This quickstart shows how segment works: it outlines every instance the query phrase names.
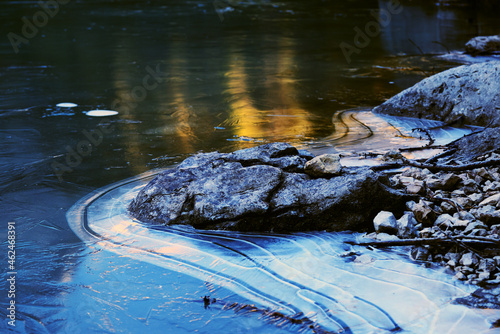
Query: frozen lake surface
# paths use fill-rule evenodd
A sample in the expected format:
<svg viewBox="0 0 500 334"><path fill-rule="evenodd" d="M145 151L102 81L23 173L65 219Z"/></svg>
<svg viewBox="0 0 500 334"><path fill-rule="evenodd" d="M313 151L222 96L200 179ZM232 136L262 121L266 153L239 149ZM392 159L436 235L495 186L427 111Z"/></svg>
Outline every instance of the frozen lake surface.
<svg viewBox="0 0 500 334"><path fill-rule="evenodd" d="M98 329L95 319L109 318L105 329L121 331L124 307L141 303L145 319L131 319L127 328L162 328L166 319L175 319L178 309L171 306L171 292L179 283L166 280L163 275L178 272L191 278L182 284L186 290L191 283L194 295L186 295L177 300L182 311L197 308L204 325L198 332L207 333L217 331L220 318L235 317L237 313L229 306L236 302L240 305L250 304L268 313L277 312L295 319L310 320L307 325L294 323L280 317L267 316L263 321L272 324L265 332L278 332L286 329L303 333L327 332L336 333L388 333L399 329L408 333L487 333L493 319L500 316L500 311L480 311L453 304L452 299L469 294L474 288L453 279L440 268L429 268L423 264L409 261L406 248L390 251L348 245L343 242L360 238L360 234L319 232L299 233L289 235L242 233L219 231L204 231L182 226L171 227L144 225L129 216L126 207L137 193L156 173L149 173L99 190L80 200L67 214L70 227L96 254L87 259L91 262L98 261L101 253L113 252L123 259L143 262L155 268L152 272L161 288L156 291L143 291L122 272L113 269L103 274L108 283L97 289L90 287L81 290L85 297L83 307L80 293L68 299L68 303L74 302L84 314L92 315L85 324L89 331ZM246 312L244 307L238 314L251 323L263 315L255 310ZM200 295L207 295L218 300L204 311ZM113 308L103 307L102 294L110 296ZM205 289L200 289L196 281L203 282ZM182 323L172 323L173 326L182 327ZM141 274L148 278L151 273Z"/></svg>

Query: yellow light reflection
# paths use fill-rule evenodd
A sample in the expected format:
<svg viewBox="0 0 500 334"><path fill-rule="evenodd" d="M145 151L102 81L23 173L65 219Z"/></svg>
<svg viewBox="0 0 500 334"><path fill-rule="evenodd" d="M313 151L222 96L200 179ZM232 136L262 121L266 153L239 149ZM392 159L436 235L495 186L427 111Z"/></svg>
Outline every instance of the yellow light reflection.
<svg viewBox="0 0 500 334"><path fill-rule="evenodd" d="M225 74L228 80L225 93L230 96L230 107L228 119L223 122L220 126L232 126L235 136L262 139L268 138L288 140L301 136L307 136L311 131L312 125L310 119L310 113L302 108L295 99L297 92L296 81L293 77L295 72L294 49L291 41L283 37L280 41L280 46L277 52L267 56L264 60L262 76L265 80L265 98L262 104L275 107L267 108L258 108L255 101L250 97L251 87L247 84L250 80L247 71L249 66L242 55L232 54L228 70Z"/></svg>

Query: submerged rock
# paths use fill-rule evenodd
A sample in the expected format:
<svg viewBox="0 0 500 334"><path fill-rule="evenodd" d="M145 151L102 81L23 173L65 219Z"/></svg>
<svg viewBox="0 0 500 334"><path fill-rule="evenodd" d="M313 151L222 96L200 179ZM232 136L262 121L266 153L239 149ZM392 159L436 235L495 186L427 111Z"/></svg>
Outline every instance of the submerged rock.
<svg viewBox="0 0 500 334"><path fill-rule="evenodd" d="M457 298L453 303L465 305L476 308L495 309L500 309L500 298L499 300L500 292L500 286L497 286L493 288L480 288L475 291L471 294L465 297L461 298Z"/></svg>
<svg viewBox="0 0 500 334"><path fill-rule="evenodd" d="M468 124L484 126L500 126L500 113L498 109L500 102L500 61L495 61L456 67L429 77L393 97L379 106L373 109L374 112L392 115L434 119L446 122L451 122L461 120Z"/></svg>
<svg viewBox="0 0 500 334"><path fill-rule="evenodd" d="M341 175L313 178L305 173L304 167L310 155L297 151L293 146L283 143L272 143L227 154L215 152L195 155L187 159L174 169L168 170L160 174L141 190L129 207L130 213L140 220L160 224L190 224L197 228L224 229L247 231L267 231L332 230L373 230L372 220L379 211L388 210L401 213L405 203L410 197L405 195L386 186L383 177L367 168L345 168Z"/></svg>

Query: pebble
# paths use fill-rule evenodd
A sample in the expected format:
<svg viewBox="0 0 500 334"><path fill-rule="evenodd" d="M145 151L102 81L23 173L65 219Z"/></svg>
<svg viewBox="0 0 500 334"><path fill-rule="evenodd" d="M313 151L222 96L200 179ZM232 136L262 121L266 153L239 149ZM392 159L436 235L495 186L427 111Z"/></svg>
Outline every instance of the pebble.
<svg viewBox="0 0 500 334"><path fill-rule="evenodd" d="M470 199L470 200L474 202L474 204L475 204L482 201L484 197L481 193L474 193L468 196Z"/></svg>

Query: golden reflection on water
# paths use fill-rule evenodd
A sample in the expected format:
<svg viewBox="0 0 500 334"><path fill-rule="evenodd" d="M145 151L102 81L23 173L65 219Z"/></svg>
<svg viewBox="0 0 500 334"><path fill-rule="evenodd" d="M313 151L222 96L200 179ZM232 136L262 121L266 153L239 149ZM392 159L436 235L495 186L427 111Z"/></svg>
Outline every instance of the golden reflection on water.
<svg viewBox="0 0 500 334"><path fill-rule="evenodd" d="M266 92L262 102L258 103L249 95L252 90L251 83L248 73L249 65L244 56L234 53L230 58L229 67L225 75L227 79L227 88L223 93L229 96L229 114L227 118L220 126L231 127L236 137L246 137L256 139L272 138L276 140L288 140L308 136L312 130L311 115L307 110L303 109L295 99L298 95L295 76L295 68L294 49L290 39L283 38L279 40L280 46L277 52L264 57L262 67L264 86ZM257 104L267 106L260 109Z"/></svg>
<svg viewBox="0 0 500 334"><path fill-rule="evenodd" d="M120 114L128 120L120 125L126 136L124 136L125 146L125 160L134 162L129 166L137 173L141 173L147 170L146 164L151 158L143 155L142 149L146 136L162 137L165 141L175 139L175 147L184 152L195 152L194 144L198 139L194 125L197 118L197 111L189 104L190 94L188 79L188 58L186 52L186 41L180 40L173 40L171 51L161 67L162 71L166 68L170 69L167 76L163 78L163 82L151 91L147 91L147 95L153 95L156 89L161 90L159 104L160 110L148 115L151 111L145 111L145 104L152 100L135 100L131 94L136 87L141 84L141 80L137 81L137 77L128 74L124 71L116 71L115 78L116 101L118 101ZM132 62L128 54L124 51L120 58L120 62ZM149 73L144 69L144 76ZM151 68L156 68L154 64Z"/></svg>
<svg viewBox="0 0 500 334"><path fill-rule="evenodd" d="M217 107L209 104L211 100L201 103L196 102L200 95L193 87L196 83L195 76L201 75L192 71L200 61L199 56L193 55L188 40L172 40L169 52L161 63L162 68L167 74L163 85L159 85L159 92L150 92L157 100L134 101L131 93L140 82L137 77L123 70L114 71L114 87L121 117L128 120L120 125L125 134L125 159L135 162L130 166L138 173L143 172L149 157L142 156L141 148L144 144L144 137L149 135L169 141L173 141L177 151L186 152L196 152L200 141L210 140L208 131L214 126L223 127L225 139L242 138L249 140L295 141L312 136L314 129L314 114L304 108L298 100L301 94L299 85L296 54L297 48L293 39L284 36L277 40L269 41L274 47L257 59L252 59L240 46L228 46L228 57L220 60L207 60L204 70L215 68L208 76L221 72L222 78L215 82L214 91L221 96L226 102L218 113L219 122L207 115L214 115L213 109ZM121 53L116 61L122 63L133 63L133 57L125 52ZM144 112L147 103L155 102L161 110ZM248 141L233 142L236 148L248 146ZM260 92L255 93L257 86Z"/></svg>
<svg viewBox="0 0 500 334"><path fill-rule="evenodd" d="M163 103L164 108L169 109L165 112L168 116L162 118L163 121L158 126L163 127L159 133L165 137L173 135L175 139L175 146L186 152L191 152L196 151L195 145L199 138L196 127L198 122L198 117L202 112L199 106L193 107L189 101L193 98L189 80L190 76L189 71L191 65L189 61L189 49L187 40L179 39L172 42L172 47L167 62L167 66L169 70L169 77L165 95L169 100Z"/></svg>
<svg viewBox="0 0 500 334"><path fill-rule="evenodd" d="M124 155L125 161L134 161L128 167L132 169L134 173L143 173L148 169L145 167L146 161L141 152L141 130L139 126L141 119L141 115L140 111L136 110L138 104L131 95L132 90L137 84L136 82L137 78L131 72L117 66L116 70L112 72L114 75L113 85L114 83L115 97L112 107L120 112L121 117L128 121L120 124L121 131L128 134L122 137L125 143L124 148ZM121 47L116 48L115 63L133 63L134 56L128 52L129 48ZM127 43L127 40L119 40L123 43Z"/></svg>
<svg viewBox="0 0 500 334"><path fill-rule="evenodd" d="M192 54L193 47L188 40L171 40L169 51L161 62L162 71L166 72L163 83L155 91L147 93L155 98L135 102L131 94L142 79L122 69L114 72L114 86L117 101L122 101L120 115L127 120L120 125L125 143L124 154L135 174L145 172L152 156L143 154L146 146L153 150L158 149L153 155L169 155L173 153L160 151L162 147L173 147L174 151L191 153L199 150L200 142L210 142L217 130L220 140L232 140L232 149L244 148L256 141L320 142L339 151L358 149L371 150L408 141L397 130L370 113L357 110L338 111L332 108L333 121L319 119L313 103L304 101L299 68L298 46L293 38L282 36L275 40L263 41L261 46L269 51L256 57L245 51L245 47L236 43L227 47L223 54L228 54L226 58L208 59L200 68L200 55ZM132 55L122 52L115 61L122 63L134 63ZM332 130L331 135L325 138L316 138L318 127ZM219 105L211 105L221 97L224 102L218 110ZM208 99L211 94L217 97ZM330 82L335 82L335 78L331 78Z"/></svg>

